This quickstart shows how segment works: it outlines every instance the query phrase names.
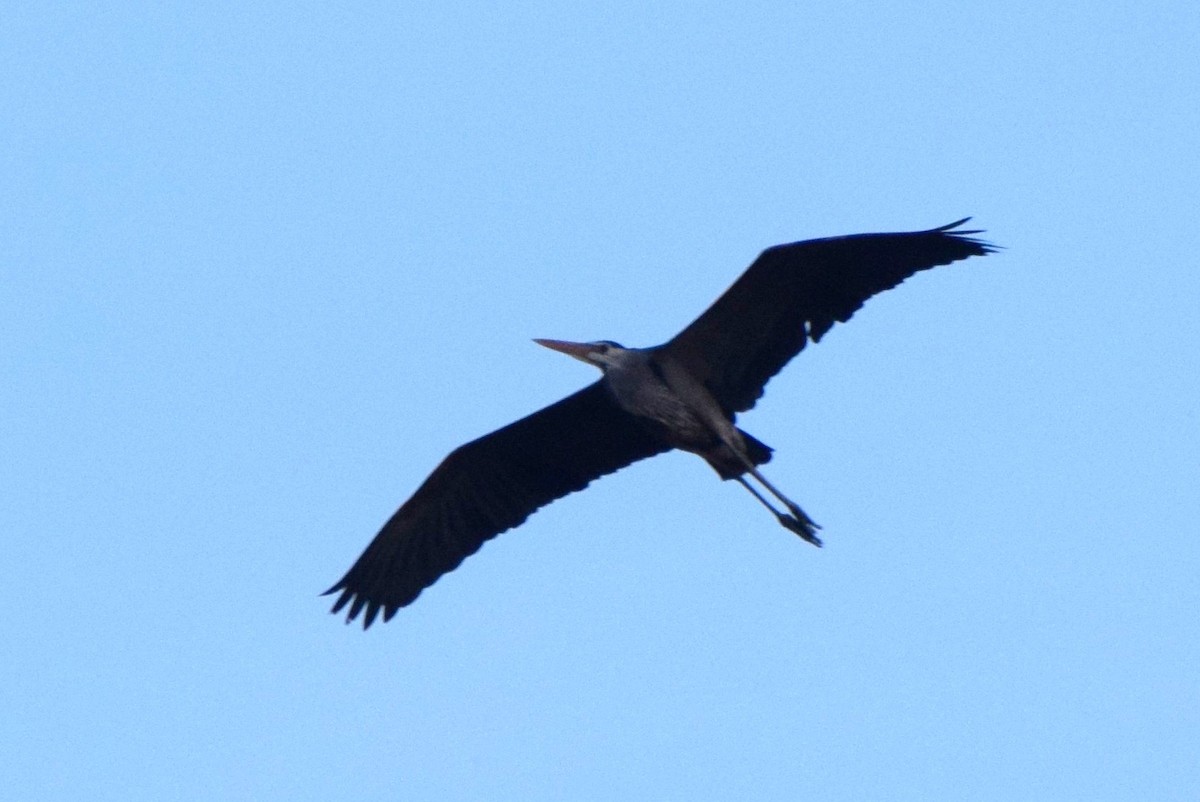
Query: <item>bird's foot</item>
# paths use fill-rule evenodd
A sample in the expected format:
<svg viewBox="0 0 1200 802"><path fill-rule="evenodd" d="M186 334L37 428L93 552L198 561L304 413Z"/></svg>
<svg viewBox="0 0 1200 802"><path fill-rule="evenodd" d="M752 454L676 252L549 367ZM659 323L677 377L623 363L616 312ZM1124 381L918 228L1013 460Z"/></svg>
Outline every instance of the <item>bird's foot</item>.
<svg viewBox="0 0 1200 802"><path fill-rule="evenodd" d="M823 545L822 541L816 534L816 529L821 528L799 510L793 510L801 512L799 516L777 514L779 522L786 528L799 536L804 540L818 547Z"/></svg>

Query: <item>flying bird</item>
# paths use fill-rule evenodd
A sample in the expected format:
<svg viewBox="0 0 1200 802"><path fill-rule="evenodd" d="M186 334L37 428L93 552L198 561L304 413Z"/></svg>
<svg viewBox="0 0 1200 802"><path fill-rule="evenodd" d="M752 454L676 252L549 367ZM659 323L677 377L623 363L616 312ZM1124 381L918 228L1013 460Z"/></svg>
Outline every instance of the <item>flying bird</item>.
<svg viewBox="0 0 1200 802"><path fill-rule="evenodd" d="M628 348L607 340L583 343L538 338L535 342L599 368L601 379L552 405L453 450L389 520L350 569L325 595L341 592L331 611L337 613L349 604L347 623L362 614L364 630L382 613L384 622L494 536L520 525L537 509L631 463L677 448L700 455L722 479L738 481L791 532L819 547L818 524L763 476L758 467L771 460L772 449L736 426L736 415L753 407L770 379L809 342L818 343L836 322L846 322L868 298L894 287L919 271L996 251L995 246L972 236L983 232L959 229L970 217L947 225L919 232L864 234L802 241L767 248L710 308L667 343L649 348Z"/></svg>

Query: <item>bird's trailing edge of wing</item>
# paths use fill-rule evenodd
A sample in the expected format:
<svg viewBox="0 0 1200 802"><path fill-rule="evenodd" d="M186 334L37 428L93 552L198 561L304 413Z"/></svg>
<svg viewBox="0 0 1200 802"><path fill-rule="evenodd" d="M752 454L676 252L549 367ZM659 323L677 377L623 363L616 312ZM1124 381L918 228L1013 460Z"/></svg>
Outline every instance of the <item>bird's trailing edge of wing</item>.
<svg viewBox="0 0 1200 802"><path fill-rule="evenodd" d="M344 577L325 594L340 593L331 610L336 614L348 605L347 622L363 614L363 627L368 628L381 612L385 622L444 574L453 570L491 538L518 525L539 508L633 462L669 450L669 446L652 435L618 405L602 382L598 382L522 419L454 450L389 520Z"/></svg>
<svg viewBox="0 0 1200 802"><path fill-rule="evenodd" d="M845 322L871 297L892 288L919 271L996 251L996 246L974 237L982 230L956 230L971 218L924 231L851 235L803 241L770 247L700 316L664 346L664 350L704 384L730 414L750 409L761 395L768 380L810 342L818 342L836 322Z"/></svg>

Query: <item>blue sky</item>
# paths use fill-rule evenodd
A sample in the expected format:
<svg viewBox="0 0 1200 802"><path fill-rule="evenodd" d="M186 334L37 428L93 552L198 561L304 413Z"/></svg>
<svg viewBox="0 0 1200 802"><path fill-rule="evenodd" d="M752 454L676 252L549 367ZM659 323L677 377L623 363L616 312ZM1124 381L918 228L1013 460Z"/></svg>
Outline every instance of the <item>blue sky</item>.
<svg viewBox="0 0 1200 802"><path fill-rule="evenodd" d="M613 3L502 4L34 4L0 12L0 176L0 499L3 638L0 774L15 799L1194 799L1200 792L1200 491L1200 287L1196 215L1200 168L1200 13L1194 4ZM607 478L488 545L394 620L367 633L340 624L319 597L448 450L592 381L587 368L529 343L532 336L657 344L693 318L768 244L843 233L928 228L969 214L1005 252L924 274L876 300L788 367L743 425L778 451L768 474L825 526L826 549L806 547L692 455L669 454Z"/></svg>

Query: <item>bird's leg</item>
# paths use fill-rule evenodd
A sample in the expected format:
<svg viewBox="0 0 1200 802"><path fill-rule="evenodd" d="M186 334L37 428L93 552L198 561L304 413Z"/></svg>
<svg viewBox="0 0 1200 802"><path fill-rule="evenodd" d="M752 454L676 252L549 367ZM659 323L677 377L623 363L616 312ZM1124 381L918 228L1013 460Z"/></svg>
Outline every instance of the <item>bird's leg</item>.
<svg viewBox="0 0 1200 802"><path fill-rule="evenodd" d="M737 481L744 487L764 506L776 516L781 525L819 548L823 544L814 531L820 528L797 506L783 499L793 514L789 516L779 511L742 476L736 476ZM760 475L758 478L777 496L779 496Z"/></svg>
<svg viewBox="0 0 1200 802"><path fill-rule="evenodd" d="M779 511L752 485L742 476L738 476L734 478L765 507L777 517L781 524L792 530L793 524L791 517Z"/></svg>
<svg viewBox="0 0 1200 802"><path fill-rule="evenodd" d="M806 514L799 506L784 495L767 480L757 469L756 465L746 452L745 444L737 429L730 426L732 433L721 437L727 449L745 466L745 470L750 474L777 499L785 505L790 515L781 513L772 505L740 475L735 478L745 487L762 503L775 514L782 525L808 542L819 547L823 544L816 534L821 527Z"/></svg>
<svg viewBox="0 0 1200 802"><path fill-rule="evenodd" d="M795 522L803 531L798 531L794 528L789 527L803 538L816 545L820 546L821 542L814 532L821 527L806 514L799 506L784 495L769 482L755 467L751 466L748 471L772 494L785 505L793 517Z"/></svg>

